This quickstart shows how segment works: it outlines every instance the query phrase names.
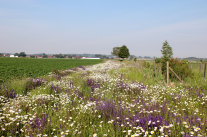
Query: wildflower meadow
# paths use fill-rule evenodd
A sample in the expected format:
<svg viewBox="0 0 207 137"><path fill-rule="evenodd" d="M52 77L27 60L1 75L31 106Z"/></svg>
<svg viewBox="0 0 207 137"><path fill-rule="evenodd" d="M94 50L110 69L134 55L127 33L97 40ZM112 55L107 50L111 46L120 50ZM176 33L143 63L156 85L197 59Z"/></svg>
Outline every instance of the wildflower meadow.
<svg viewBox="0 0 207 137"><path fill-rule="evenodd" d="M100 137L129 136L136 137L140 136L159 137L172 137L176 136L180 137L197 136L203 137L207 136L207 94L206 90L201 88L181 85L179 86L168 86L161 84L153 84L143 83L140 81L132 80L125 75L132 69L131 66L124 62L109 60L102 63L84 67L84 66L57 72L59 73L52 73L45 77L31 79L25 90L20 93L16 92L15 89L10 89L6 87L1 88L2 93L0 97L0 136L37 136L41 137L46 136L66 136L70 137L75 136L86 137L84 136L95 137Z"/></svg>

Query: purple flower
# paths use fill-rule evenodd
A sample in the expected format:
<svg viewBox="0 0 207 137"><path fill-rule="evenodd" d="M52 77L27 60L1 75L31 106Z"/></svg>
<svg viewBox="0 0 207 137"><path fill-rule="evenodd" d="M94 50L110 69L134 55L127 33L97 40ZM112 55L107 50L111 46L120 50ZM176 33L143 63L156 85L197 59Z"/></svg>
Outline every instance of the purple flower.
<svg viewBox="0 0 207 137"><path fill-rule="evenodd" d="M16 96L16 91L13 89L10 90L5 88L4 91L5 94L4 95L8 98L14 99Z"/></svg>
<svg viewBox="0 0 207 137"><path fill-rule="evenodd" d="M43 115L35 116L37 117L33 120L35 121L30 121L30 125L34 133L34 130L38 130L43 131L48 123L48 119L49 119L48 114L41 114ZM51 118L50 121L49 122L51 122Z"/></svg>
<svg viewBox="0 0 207 137"><path fill-rule="evenodd" d="M83 66L79 66L78 68L80 68L84 70L87 69Z"/></svg>
<svg viewBox="0 0 207 137"><path fill-rule="evenodd" d="M88 79L87 81L87 85L91 88L92 92L94 92L95 88L100 88L100 83L96 82L92 79Z"/></svg>

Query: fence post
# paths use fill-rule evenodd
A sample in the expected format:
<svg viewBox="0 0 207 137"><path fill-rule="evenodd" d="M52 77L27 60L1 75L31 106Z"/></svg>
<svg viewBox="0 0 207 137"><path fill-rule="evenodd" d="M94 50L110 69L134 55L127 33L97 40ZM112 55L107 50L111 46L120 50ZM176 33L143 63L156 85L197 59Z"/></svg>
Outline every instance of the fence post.
<svg viewBox="0 0 207 137"><path fill-rule="evenodd" d="M204 77L205 79L206 71L206 64L205 62L204 71Z"/></svg>
<svg viewBox="0 0 207 137"><path fill-rule="evenodd" d="M200 63L200 67L199 71L201 74L201 67L202 63Z"/></svg>
<svg viewBox="0 0 207 137"><path fill-rule="evenodd" d="M156 62L154 62L154 66L155 76L155 79L157 75L156 74Z"/></svg>
<svg viewBox="0 0 207 137"><path fill-rule="evenodd" d="M169 85L169 62L167 60L167 85Z"/></svg>

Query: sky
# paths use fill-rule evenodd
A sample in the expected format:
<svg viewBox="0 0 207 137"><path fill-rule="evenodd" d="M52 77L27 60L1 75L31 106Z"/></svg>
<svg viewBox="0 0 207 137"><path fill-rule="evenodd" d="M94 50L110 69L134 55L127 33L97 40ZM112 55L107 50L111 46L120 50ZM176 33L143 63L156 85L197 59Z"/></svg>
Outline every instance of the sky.
<svg viewBox="0 0 207 137"><path fill-rule="evenodd" d="M57 53L68 54L76 53L80 54L84 53L97 54L105 54L109 55L114 47L125 45L129 48L130 54L138 56L143 56L160 57L162 45L165 40L167 40L173 50L173 57L196 57L207 58L207 0L122 0L0 0L0 53L5 52L10 53L21 52L23 51L29 54L40 53L46 53L53 54Z"/></svg>

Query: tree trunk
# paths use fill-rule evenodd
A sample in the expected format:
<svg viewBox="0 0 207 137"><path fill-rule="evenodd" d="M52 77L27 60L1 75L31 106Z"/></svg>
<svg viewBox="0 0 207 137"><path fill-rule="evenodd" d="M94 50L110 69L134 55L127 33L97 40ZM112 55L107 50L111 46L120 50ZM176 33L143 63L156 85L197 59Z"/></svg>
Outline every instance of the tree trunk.
<svg viewBox="0 0 207 137"><path fill-rule="evenodd" d="M169 85L169 62L167 60L167 85Z"/></svg>

